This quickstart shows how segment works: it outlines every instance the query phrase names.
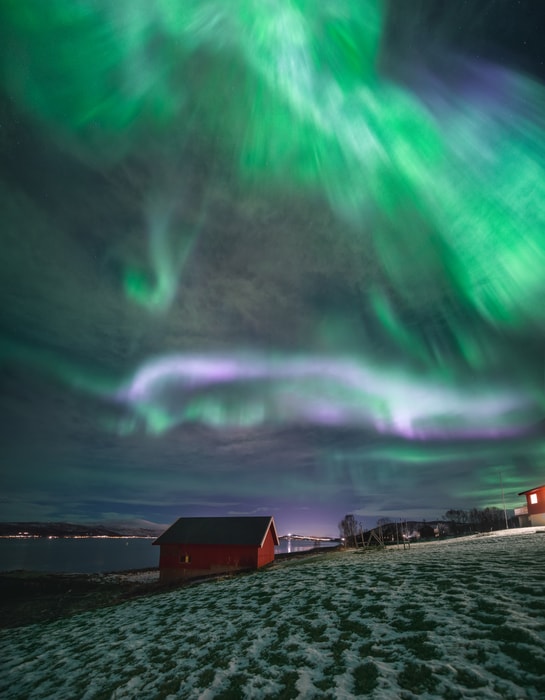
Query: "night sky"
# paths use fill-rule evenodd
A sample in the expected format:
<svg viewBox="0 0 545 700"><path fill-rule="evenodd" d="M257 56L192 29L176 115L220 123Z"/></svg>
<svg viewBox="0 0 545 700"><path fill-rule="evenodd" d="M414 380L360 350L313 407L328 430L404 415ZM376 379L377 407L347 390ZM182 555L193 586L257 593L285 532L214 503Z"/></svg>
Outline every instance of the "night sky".
<svg viewBox="0 0 545 700"><path fill-rule="evenodd" d="M517 493L545 482L545 4L536 0L421 1L199 0L9 0L0 6L1 463L0 520L138 521L169 523L181 515L274 515L279 531L337 535L337 522L349 512L371 527L380 518L434 519L450 508L503 507L501 484L508 509L523 504Z"/></svg>

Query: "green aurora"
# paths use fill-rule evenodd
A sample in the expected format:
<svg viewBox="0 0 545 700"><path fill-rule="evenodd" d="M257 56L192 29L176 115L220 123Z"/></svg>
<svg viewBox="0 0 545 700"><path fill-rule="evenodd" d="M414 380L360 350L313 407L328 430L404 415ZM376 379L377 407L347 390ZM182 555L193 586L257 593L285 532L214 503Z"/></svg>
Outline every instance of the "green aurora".
<svg viewBox="0 0 545 700"><path fill-rule="evenodd" d="M385 514L436 516L451 507L500 505L500 475L512 507L519 504L516 493L544 481L545 339L545 89L543 76L493 56L476 59L441 36L408 36L420 25L390 3L373 0L310 1L204 0L80 0L6 0L0 10L2 273L2 338L5 519L100 518L112 513L163 521L183 513L271 512L292 531L299 522L331 529L346 511L371 518ZM417 4L421 24L432 30L424 1ZM423 49L406 53L418 38Z"/></svg>

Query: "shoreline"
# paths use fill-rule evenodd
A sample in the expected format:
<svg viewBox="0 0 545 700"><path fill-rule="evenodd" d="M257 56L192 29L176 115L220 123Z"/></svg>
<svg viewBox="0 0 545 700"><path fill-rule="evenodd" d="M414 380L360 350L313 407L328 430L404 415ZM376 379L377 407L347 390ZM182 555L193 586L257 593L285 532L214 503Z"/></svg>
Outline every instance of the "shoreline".
<svg viewBox="0 0 545 700"><path fill-rule="evenodd" d="M145 569L105 574L65 573L52 573L21 570L0 573L0 628L14 628L32 624L52 621L90 610L116 605L136 597L148 595L169 589L159 583L159 570ZM156 574L150 577L150 573Z"/></svg>
<svg viewBox="0 0 545 700"><path fill-rule="evenodd" d="M101 573L54 573L19 570L0 573L0 628L17 628L37 623L50 622L91 610L119 605L132 599L154 595L192 586L216 579L239 576L250 573L246 571L212 574L208 576L163 583L159 581L159 567ZM440 543L444 546L454 543L467 542L506 537L513 535L545 535L545 526L530 527L476 534L439 540L411 543L411 547L421 548ZM290 561L351 551L359 553L372 550L361 548L320 547L304 551L277 555L269 567L288 565ZM387 545L385 551L394 550L403 545Z"/></svg>
<svg viewBox="0 0 545 700"><path fill-rule="evenodd" d="M249 571L215 574L165 583L159 581L159 567L100 573L82 573L46 572L23 570L0 572L0 629L16 628L37 623L49 622L91 610L118 605L132 599L168 592L220 578L239 576ZM284 563L289 560L341 551L338 547L319 547L299 552L276 555L275 562Z"/></svg>

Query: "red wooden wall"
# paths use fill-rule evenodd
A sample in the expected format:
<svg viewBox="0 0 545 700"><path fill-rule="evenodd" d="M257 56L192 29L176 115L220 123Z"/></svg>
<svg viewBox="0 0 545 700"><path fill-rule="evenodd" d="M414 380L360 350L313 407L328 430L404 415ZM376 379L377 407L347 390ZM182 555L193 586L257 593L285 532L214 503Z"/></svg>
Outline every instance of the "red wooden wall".
<svg viewBox="0 0 545 700"><path fill-rule="evenodd" d="M272 532L272 528L269 528L268 532L262 547L258 549L258 559L257 566L258 568L267 564L273 561L275 553L274 550L274 542Z"/></svg>
<svg viewBox="0 0 545 700"><path fill-rule="evenodd" d="M160 544L160 560L159 564L161 581L179 578L189 578L208 574L258 568L274 560L274 543L271 528L269 528L263 547L256 546L201 544Z"/></svg>

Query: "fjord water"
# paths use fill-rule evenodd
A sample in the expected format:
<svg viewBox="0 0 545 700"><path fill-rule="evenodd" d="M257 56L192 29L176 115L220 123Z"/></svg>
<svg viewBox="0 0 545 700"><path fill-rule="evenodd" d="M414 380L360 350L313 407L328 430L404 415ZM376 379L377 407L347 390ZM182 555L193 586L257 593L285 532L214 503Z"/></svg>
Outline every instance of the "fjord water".
<svg viewBox="0 0 545 700"><path fill-rule="evenodd" d="M70 573L98 573L155 567L159 565L159 547L152 546L154 538L3 538L0 541L0 571L26 570L31 571ZM298 540L290 541L282 540L280 546L276 548L276 554L304 551L321 545L312 540ZM320 543L325 546L338 543Z"/></svg>
<svg viewBox="0 0 545 700"><path fill-rule="evenodd" d="M159 547L152 546L153 538L20 538L0 539L0 570L5 571L19 570L67 573L97 573L154 567L159 564Z"/></svg>

